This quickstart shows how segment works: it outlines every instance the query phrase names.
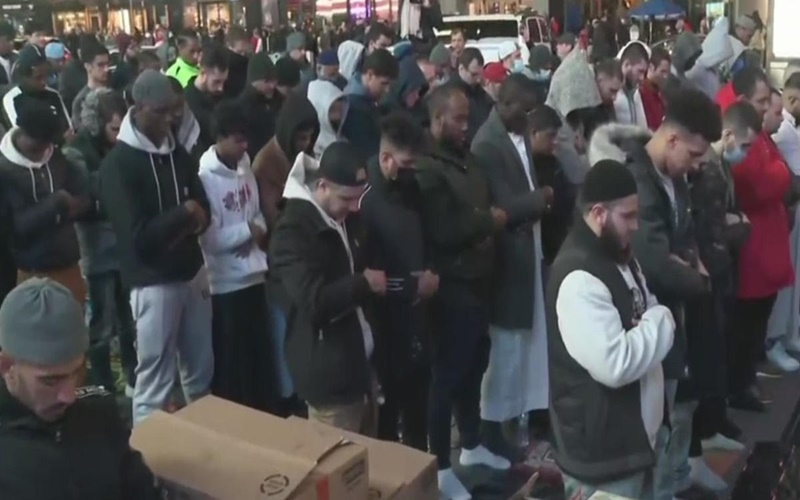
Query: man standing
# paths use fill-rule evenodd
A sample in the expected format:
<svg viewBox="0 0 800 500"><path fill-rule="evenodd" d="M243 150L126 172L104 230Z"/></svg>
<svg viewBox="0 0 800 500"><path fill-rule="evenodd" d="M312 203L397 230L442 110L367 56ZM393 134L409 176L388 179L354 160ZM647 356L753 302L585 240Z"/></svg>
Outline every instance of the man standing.
<svg viewBox="0 0 800 500"><path fill-rule="evenodd" d="M193 32L189 31L178 36L177 40L178 56L174 63L166 71L166 75L176 79L185 89L189 84L190 80L195 77L200 73L200 69L198 65L201 54L201 48L198 36Z"/></svg>
<svg viewBox="0 0 800 500"><path fill-rule="evenodd" d="M633 253L632 243L639 211L636 180L625 166L613 160L604 160L595 164L586 175L579 200L581 214L563 245L553 265L547 287L547 313L551 411L557 451L556 462L563 472L566 498L586 500L599 491L629 498L654 499L653 476L658 458L654 456L664 415L664 381L661 363L672 346L675 322L669 308L659 304L650 290Z"/></svg>
<svg viewBox="0 0 800 500"><path fill-rule="evenodd" d="M317 61L317 78L320 80L325 80L331 82L343 91L348 83L346 78L339 73L339 62L336 50L332 49L328 49L321 52Z"/></svg>
<svg viewBox="0 0 800 500"><path fill-rule="evenodd" d="M9 85L12 81L12 72L18 56L14 53L14 41L15 35L13 26L5 21L0 24L0 85Z"/></svg>
<svg viewBox="0 0 800 500"><path fill-rule="evenodd" d="M448 81L447 85L457 87L469 100L467 144L471 142L475 134L488 117L494 105L492 98L487 94L482 85L484 77L484 60L479 50L473 47L464 49L457 61L457 76Z"/></svg>
<svg viewBox="0 0 800 500"><path fill-rule="evenodd" d="M364 191L367 176L358 151L349 143L337 142L330 145L319 162L306 155L297 156L282 196L288 201L270 240L271 276L290 318L286 349L289 367L299 397L308 403L309 419L366 435L375 435L376 384L370 363L374 345L373 335L361 306L372 296L385 294L387 287L384 271L362 269L355 220L349 216L358 210L358 203Z"/></svg>
<svg viewBox="0 0 800 500"><path fill-rule="evenodd" d="M72 122L74 130L79 130L81 125L81 112L86 95L93 90L103 87L106 87L108 83L109 55L108 49L98 42L87 46L82 49L82 59L87 75L87 84L76 96L72 104Z"/></svg>
<svg viewBox="0 0 800 500"><path fill-rule="evenodd" d="M546 410L548 406L547 350L542 269L542 245L540 220L553 202L553 189L539 185L533 165L527 115L537 105L536 85L523 74L509 75L500 89L498 103L472 141L471 151L488 182L492 204L501 208L509 215L508 229L497 238L489 332L491 348L488 368L483 379L481 407L485 443L493 452L522 460L518 450L509 447L503 436L501 425L533 410Z"/></svg>
<svg viewBox="0 0 800 500"><path fill-rule="evenodd" d="M116 145L104 159L100 171L100 194L117 237L123 283L131 288L132 312L136 323L138 362L133 400L133 422L138 422L154 411L167 407L174 385L179 355L185 398L190 402L208 393L213 373L213 356L211 342L211 307L198 237L207 227L209 210L205 192L197 174L197 164L181 146L176 145L171 130L175 94L167 77L153 70L147 70L139 75L132 89L135 104L123 119Z"/></svg>
<svg viewBox="0 0 800 500"><path fill-rule="evenodd" d="M154 486L154 478L139 453L129 447L129 432L119 417L114 396L99 386L79 387L79 379L89 341L81 306L65 287L49 279L34 278L19 286L8 295L0 311L0 424L3 430L0 434L0 479L4 497L25 500L63 499L67 491L76 498L113 498L123 500L155 500L162 497ZM48 471L46 480L40 478L43 470Z"/></svg>
<svg viewBox="0 0 800 500"><path fill-rule="evenodd" d="M646 78L639 87L639 91L642 106L646 120L647 127L653 131L657 130L663 120L666 104L664 93L665 85L670 75L671 59L669 52L661 48L657 48L652 51L649 64Z"/></svg>
<svg viewBox="0 0 800 500"><path fill-rule="evenodd" d="M229 28L225 38L229 63L229 74L224 86L224 93L227 98L235 98L240 95L245 88L247 81L249 59L248 55L251 51L250 39L248 33L240 26L233 25Z"/></svg>
<svg viewBox="0 0 800 500"><path fill-rule="evenodd" d="M247 132L248 140L248 154L252 159L274 136L277 117L283 102L281 95L276 89L277 82L274 64L267 53L263 52L251 56L247 70L247 84L238 99L240 109L249 125Z"/></svg>
<svg viewBox="0 0 800 500"><path fill-rule="evenodd" d="M190 80L189 84L185 86L185 91L184 95L188 106L200 126L200 134L197 145L201 151L205 151L215 142L213 133L211 129L211 118L214 108L223 97L225 83L228 77L229 67L228 53L223 47L212 46L203 51L200 62L200 71L198 75Z"/></svg>
<svg viewBox="0 0 800 500"><path fill-rule="evenodd" d="M427 98L431 123L430 130L434 143L432 151L418 162L418 181L422 194L422 208L425 236L432 246L433 266L440 274L440 288L432 307L434 329L437 333L433 350L433 374L429 414L429 440L432 453L437 457L439 490L443 497L461 500L471 498L467 490L454 473L450 461L450 427L454 408L462 446L459 463L464 466L483 465L502 470L510 468L510 462L481 446L480 427L480 383L488 361L489 342L488 335L495 234L505 228L507 220L506 211L490 206L490 191L483 173L473 162L467 148L469 102L463 92L454 86L443 86L434 90Z"/></svg>
<svg viewBox="0 0 800 500"><path fill-rule="evenodd" d="M623 84L614 101L615 116L618 123L646 126L647 121L641 95L639 91L639 87L647 74L649 62L649 55L648 50L642 42L634 41L622 48L618 57L623 77Z"/></svg>
<svg viewBox="0 0 800 500"><path fill-rule="evenodd" d="M314 79L315 75L315 70L306 57L306 39L304 33L300 32L293 32L286 38L286 53L284 57L291 59L299 66L299 80L302 85Z"/></svg>

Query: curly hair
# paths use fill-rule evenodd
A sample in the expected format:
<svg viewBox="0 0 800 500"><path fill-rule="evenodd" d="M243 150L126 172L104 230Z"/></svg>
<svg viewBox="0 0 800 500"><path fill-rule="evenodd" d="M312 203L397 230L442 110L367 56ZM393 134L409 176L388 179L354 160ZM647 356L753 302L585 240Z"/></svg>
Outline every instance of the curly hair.
<svg viewBox="0 0 800 500"><path fill-rule="evenodd" d="M128 107L123 95L119 92L108 88L99 88L89 92L86 97L81 111L80 122L82 127L86 128L89 133L93 136L97 136L101 134L106 125L112 120L115 115L122 117L126 114Z"/></svg>

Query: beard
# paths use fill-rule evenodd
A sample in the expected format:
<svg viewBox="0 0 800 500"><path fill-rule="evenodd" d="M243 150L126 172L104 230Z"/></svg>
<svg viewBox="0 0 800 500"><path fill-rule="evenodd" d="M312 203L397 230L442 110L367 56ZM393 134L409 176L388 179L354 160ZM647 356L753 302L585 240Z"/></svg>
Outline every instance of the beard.
<svg viewBox="0 0 800 500"><path fill-rule="evenodd" d="M632 249L630 244L625 245L621 243L621 239L617 233L610 224L607 223L602 227L600 236L599 238L602 245L612 259L619 264L627 264L630 260L632 256Z"/></svg>

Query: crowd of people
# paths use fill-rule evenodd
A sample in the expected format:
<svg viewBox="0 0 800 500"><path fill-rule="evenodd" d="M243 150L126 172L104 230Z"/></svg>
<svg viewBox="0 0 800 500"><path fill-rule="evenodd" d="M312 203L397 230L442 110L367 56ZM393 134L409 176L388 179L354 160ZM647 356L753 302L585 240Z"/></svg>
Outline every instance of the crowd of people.
<svg viewBox="0 0 800 500"><path fill-rule="evenodd" d="M779 90L752 60L731 65L737 44L746 47L755 23L743 15L733 29L721 18L704 40L685 30L671 53L631 40L613 57L592 56L567 32L550 47L534 46L527 62L513 41L500 45L497 62L489 62L455 29L448 45L398 40L387 24L369 25L362 42L346 40L309 61L304 33L290 33L279 58L255 51L248 33L232 26L223 40L205 43L192 32L179 34L175 61L141 49L133 37L117 37L122 60L110 71L109 49L86 35L69 62L39 31L15 54L9 27L0 25L0 78L5 78L0 149L0 264L4 299L0 314L0 493L14 499L68 498L158 498L152 475L130 445L115 405L116 389L132 398L132 423L210 394L281 416L296 414L346 430L404 443L436 456L440 497L461 500L472 497L451 466L451 421L456 420L460 465L505 470L526 459L527 436L551 442L568 499L587 499L598 490L635 499L709 498L727 486L702 460L703 448L742 450L741 431L727 416L727 408L766 412L770 399L756 378L800 369L790 352L799 352L800 234L796 215L800 192L800 73L788 73ZM118 352L124 382L119 387L111 362ZM44 467L53 480L35 480Z"/></svg>

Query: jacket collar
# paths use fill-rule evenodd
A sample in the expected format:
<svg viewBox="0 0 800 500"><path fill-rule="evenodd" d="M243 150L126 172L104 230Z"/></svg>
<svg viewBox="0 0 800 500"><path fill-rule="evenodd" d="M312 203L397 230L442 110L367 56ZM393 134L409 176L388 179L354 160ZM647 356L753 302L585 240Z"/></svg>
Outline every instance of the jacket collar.
<svg viewBox="0 0 800 500"><path fill-rule="evenodd" d="M431 141L432 146L430 155L435 159L456 167L463 171L467 171L467 164L469 160L469 151L465 149L461 151L455 149L443 143L438 142L433 139Z"/></svg>
<svg viewBox="0 0 800 500"><path fill-rule="evenodd" d="M34 413L11 394L8 389L4 380L0 378L0 430L4 427L19 427L47 429L51 426L37 417Z"/></svg>

